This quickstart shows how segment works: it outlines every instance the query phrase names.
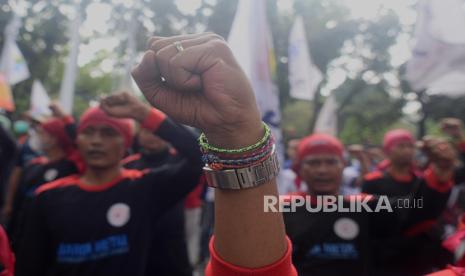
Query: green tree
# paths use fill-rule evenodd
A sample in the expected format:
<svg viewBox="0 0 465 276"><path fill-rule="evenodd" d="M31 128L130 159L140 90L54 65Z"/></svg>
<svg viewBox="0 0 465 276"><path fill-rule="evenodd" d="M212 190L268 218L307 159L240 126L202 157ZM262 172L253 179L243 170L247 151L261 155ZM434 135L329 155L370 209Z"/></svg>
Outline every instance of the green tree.
<svg viewBox="0 0 465 276"><path fill-rule="evenodd" d="M278 61L276 81L279 89L285 133L289 136L304 135L308 133L311 120L314 120L325 99L325 90L320 90L315 101L310 103L290 98L289 93L287 54L289 32L296 14L303 16L313 60L325 76L322 87L326 85L336 71L343 72L344 80L337 89L332 88L340 105L338 115L341 137L348 142L378 141L385 129L402 124L404 106L412 92L397 81L403 77L403 72L391 64L391 49L400 34L412 30L400 25L398 17L391 11L385 10L374 20L353 19L348 8L342 0L294 0L294 12L281 12L275 1L267 1L268 17L273 36L275 53ZM94 60L80 68L76 88L76 114L80 113L90 101L118 87L126 59L128 28L132 21L136 24L137 51L141 52L145 49L147 39L152 35L164 36L205 31L213 31L227 38L237 7L238 0L202 0L196 10L186 12L173 0L141 0L132 2L105 0L87 0L82 2L81 11L85 21L86 10L89 4L102 3L111 8L111 17L107 23L107 31L101 33L95 32L88 37L82 37L84 43L96 38L114 37L118 39L116 50L98 52ZM26 14L18 39L18 43L27 61L34 77L13 87L18 113L29 107L29 96L33 78L39 78L53 98L57 97L67 56L69 35L69 11L72 7L72 0L33 0L27 2ZM451 100L441 97L432 97L424 106L432 114L430 120L434 121L445 116L465 117L462 100ZM5 2L0 7L0 29L3 29L11 16L11 10ZM105 72L101 68L106 59L115 60L113 72ZM0 44L4 38L0 35Z"/></svg>

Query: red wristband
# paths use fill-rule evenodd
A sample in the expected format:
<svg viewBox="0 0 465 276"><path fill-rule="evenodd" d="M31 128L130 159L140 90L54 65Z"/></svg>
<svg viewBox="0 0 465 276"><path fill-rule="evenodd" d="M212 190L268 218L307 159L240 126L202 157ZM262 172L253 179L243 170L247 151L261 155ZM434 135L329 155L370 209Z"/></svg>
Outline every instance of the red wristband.
<svg viewBox="0 0 465 276"><path fill-rule="evenodd" d="M164 120L166 119L166 115L162 112L154 108L151 108L150 111L142 122L141 125L142 127L152 131L156 131Z"/></svg>
<svg viewBox="0 0 465 276"><path fill-rule="evenodd" d="M74 119L71 115L67 115L62 118L62 119L65 124L66 125L74 123Z"/></svg>
<svg viewBox="0 0 465 276"><path fill-rule="evenodd" d="M292 251L292 245L289 239L287 238L287 243L288 247L283 257L274 263L264 267L252 269L239 267L222 260L215 250L213 245L214 241L214 237L212 237L209 247L211 255L211 259L207 266L205 275L208 276L297 276L297 273L292 263L291 257Z"/></svg>

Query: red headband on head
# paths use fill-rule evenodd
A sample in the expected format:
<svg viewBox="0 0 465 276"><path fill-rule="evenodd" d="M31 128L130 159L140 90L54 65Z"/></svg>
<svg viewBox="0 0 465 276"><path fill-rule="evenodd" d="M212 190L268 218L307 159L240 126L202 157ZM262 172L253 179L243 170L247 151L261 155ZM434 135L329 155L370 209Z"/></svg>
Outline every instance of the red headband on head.
<svg viewBox="0 0 465 276"><path fill-rule="evenodd" d="M86 128L91 125L104 124L109 126L116 130L124 139L126 148L128 148L132 145L133 135L133 121L130 119L123 119L112 117L105 112L99 107L92 107L87 110L81 117L80 122L78 128L78 133L82 132Z"/></svg>
<svg viewBox="0 0 465 276"><path fill-rule="evenodd" d="M51 135L56 138L58 142L61 147L66 153L70 153L74 148L74 144L72 140L68 134L66 132L65 126L66 126L65 122L61 119L56 118L52 118L40 124L43 130L44 130Z"/></svg>
<svg viewBox="0 0 465 276"><path fill-rule="evenodd" d="M408 142L414 144L415 140L410 132L404 129L397 129L389 131L385 134L383 144L383 148L386 153L388 153L392 148L393 147L402 142Z"/></svg>
<svg viewBox="0 0 465 276"><path fill-rule="evenodd" d="M293 167L294 171L298 172L298 168L300 167L300 164L306 156L320 154L332 154L336 155L341 158L343 158L343 154L344 148L343 144L336 138L330 135L324 134L313 134L302 139L299 144L297 150L297 158L296 163Z"/></svg>

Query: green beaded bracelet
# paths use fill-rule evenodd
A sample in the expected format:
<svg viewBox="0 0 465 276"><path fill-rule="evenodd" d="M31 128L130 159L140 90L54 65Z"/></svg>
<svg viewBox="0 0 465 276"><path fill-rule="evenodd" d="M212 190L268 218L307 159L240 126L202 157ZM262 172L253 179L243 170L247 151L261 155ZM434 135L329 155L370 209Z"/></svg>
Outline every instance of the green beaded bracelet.
<svg viewBox="0 0 465 276"><path fill-rule="evenodd" d="M247 152L258 148L265 144L267 141L271 136L271 130L269 126L265 123L263 121L262 123L265 129L265 133L261 140L254 144L243 148L237 149L224 149L215 147L209 144L208 143L207 139L204 133L201 134L199 138L199 144L202 148L203 150L208 151L212 151L220 153L234 154Z"/></svg>

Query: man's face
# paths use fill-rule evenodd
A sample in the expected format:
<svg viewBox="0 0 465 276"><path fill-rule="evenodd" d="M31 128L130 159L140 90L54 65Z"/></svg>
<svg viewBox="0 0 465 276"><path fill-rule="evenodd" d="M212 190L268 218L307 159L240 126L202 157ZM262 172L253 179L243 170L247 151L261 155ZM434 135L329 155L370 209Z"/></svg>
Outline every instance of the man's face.
<svg viewBox="0 0 465 276"><path fill-rule="evenodd" d="M342 174L344 167L343 161L339 156L332 154L319 154L305 157L300 166L300 175L307 184L310 195L338 195L342 179Z"/></svg>
<svg viewBox="0 0 465 276"><path fill-rule="evenodd" d="M138 141L141 147L142 147L149 152L153 153L157 153L166 150L168 147L168 143L159 137L155 135L149 131L145 129L141 129L138 136Z"/></svg>
<svg viewBox="0 0 465 276"><path fill-rule="evenodd" d="M114 166L118 166L125 153L124 139L113 127L103 124L99 124L95 125L91 125L81 131L77 137L77 143L78 149L86 164L89 168L100 169L106 169Z"/></svg>
<svg viewBox="0 0 465 276"><path fill-rule="evenodd" d="M412 142L404 141L405 142L400 142L391 148L388 154L388 157L391 162L391 163L402 166L410 166L412 163L414 158L415 150L414 144Z"/></svg>
<svg viewBox="0 0 465 276"><path fill-rule="evenodd" d="M39 126L36 129L37 136L39 140L40 149L45 152L46 152L58 145L58 142L56 138Z"/></svg>

